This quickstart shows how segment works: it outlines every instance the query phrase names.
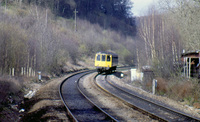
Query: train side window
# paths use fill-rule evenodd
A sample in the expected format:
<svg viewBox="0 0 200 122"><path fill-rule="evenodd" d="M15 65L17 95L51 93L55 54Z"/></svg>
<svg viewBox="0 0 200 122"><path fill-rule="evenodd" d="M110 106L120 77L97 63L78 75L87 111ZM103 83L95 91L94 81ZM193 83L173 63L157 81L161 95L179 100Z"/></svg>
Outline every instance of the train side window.
<svg viewBox="0 0 200 122"><path fill-rule="evenodd" d="M97 55L97 61L100 61L100 55Z"/></svg>
<svg viewBox="0 0 200 122"><path fill-rule="evenodd" d="M110 55L107 55L107 61L110 61Z"/></svg>
<svg viewBox="0 0 200 122"><path fill-rule="evenodd" d="M105 55L102 55L102 61L105 61Z"/></svg>

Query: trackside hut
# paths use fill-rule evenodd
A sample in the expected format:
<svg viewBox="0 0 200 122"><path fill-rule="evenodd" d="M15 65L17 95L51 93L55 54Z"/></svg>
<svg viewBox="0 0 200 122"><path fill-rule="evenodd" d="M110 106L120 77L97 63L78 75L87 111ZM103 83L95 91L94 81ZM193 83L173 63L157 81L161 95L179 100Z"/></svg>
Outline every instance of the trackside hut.
<svg viewBox="0 0 200 122"><path fill-rule="evenodd" d="M181 59L183 63L183 75L187 77L188 78L192 77L196 77L200 78L200 50L193 52L182 53L181 58Z"/></svg>

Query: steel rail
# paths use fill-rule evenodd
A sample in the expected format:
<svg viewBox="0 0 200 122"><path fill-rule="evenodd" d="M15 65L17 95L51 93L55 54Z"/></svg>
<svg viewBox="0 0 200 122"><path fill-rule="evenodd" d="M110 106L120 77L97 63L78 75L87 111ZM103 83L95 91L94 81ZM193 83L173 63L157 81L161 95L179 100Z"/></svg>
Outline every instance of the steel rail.
<svg viewBox="0 0 200 122"><path fill-rule="evenodd" d="M164 108L165 111L169 112L173 112L173 113L178 115L176 116L182 116L183 118L183 115L186 119L185 120L196 122L196 121L200 121L200 119L195 117L193 117L189 115L188 115L185 113L178 111L174 109L174 110L168 107L166 107L162 105L156 103L149 100L136 95L132 93L129 92L131 91L128 91L120 87L115 85L109 81L107 79L107 75L105 78L108 83L119 90L120 91L125 92L125 93L137 98L142 100L145 101L146 101L151 104L159 107L160 108ZM141 107L136 106L131 103L131 105L139 109L144 112L148 112L146 113L150 114L155 118L157 118L162 121L172 121L168 119L167 119L164 117L159 116L155 114L153 114L150 112L146 111L146 110L141 108ZM119 98L118 96L114 95L114 96ZM124 99L120 98L120 99L124 101ZM108 89L107 92L109 92Z"/></svg>
<svg viewBox="0 0 200 122"><path fill-rule="evenodd" d="M94 105L101 111L109 117L111 118L111 120L118 122L118 120L116 119L108 113L105 111L100 107L96 104L88 97L87 96L81 89L79 83L81 81L79 80L90 73L88 73L84 75L80 77L80 78L77 82L77 87L81 94L89 101ZM96 77L98 74L95 76Z"/></svg>
<svg viewBox="0 0 200 122"><path fill-rule="evenodd" d="M62 91L62 87L65 81L66 81L72 77L78 74L85 72L88 72L86 71L80 71L82 72L75 73L71 75L64 80L62 82L59 87L59 94L62 102L65 106L67 110L67 113L72 120L74 122L78 122L78 121L74 115L72 113L65 102L64 101L63 95L61 91Z"/></svg>
<svg viewBox="0 0 200 122"><path fill-rule="evenodd" d="M90 100L88 100L90 99L86 97L79 87L79 83L81 78L95 71L89 70L91 71L87 71L76 73L72 75L67 78L61 83L59 88L59 92L61 99L67 110L68 115L69 115L72 120L73 121L78 122L79 120L80 119L76 118L72 111L70 109L65 101L64 96L63 98L62 88L64 83L71 78L79 74L83 73L84 74L79 77L78 78L77 83L76 81L76 86L79 91L84 97L85 98L95 107L95 109L94 107L95 111L101 111L101 114L102 112L105 116L104 122L105 121L119 121L117 120L113 117L104 111Z"/></svg>

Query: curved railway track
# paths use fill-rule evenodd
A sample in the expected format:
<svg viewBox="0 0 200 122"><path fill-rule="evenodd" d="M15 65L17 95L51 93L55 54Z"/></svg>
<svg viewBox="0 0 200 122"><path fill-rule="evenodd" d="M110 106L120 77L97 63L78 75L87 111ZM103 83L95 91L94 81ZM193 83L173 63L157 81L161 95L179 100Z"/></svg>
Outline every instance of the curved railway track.
<svg viewBox="0 0 200 122"><path fill-rule="evenodd" d="M114 83L113 81L109 80L108 79L106 75L96 75L94 79L94 81L97 86L113 96L119 99L129 106L151 117L160 121L191 121L193 122L200 121L200 119L187 114L171 107L165 104L158 102L155 100L147 98L129 89L127 89ZM81 88L79 84L80 79L86 75L95 72L93 71L87 71L85 72L78 73L76 74L71 76L64 80L60 86L60 94L61 98L67 109L68 115L71 117L73 121L120 121L119 117L114 117L104 111L104 109L109 109L107 108L102 109L95 104L84 92L84 88L81 84ZM114 119L117 118L119 119Z"/></svg>
<svg viewBox="0 0 200 122"><path fill-rule="evenodd" d="M80 89L78 85L77 85L81 77L93 72L94 71L85 71L87 72L83 72L75 74L69 77L62 82L60 86L60 94L61 98L67 109L68 114L73 121L118 121L115 119L107 113L86 98L87 97L83 95L83 92L80 92Z"/></svg>
<svg viewBox="0 0 200 122"><path fill-rule="evenodd" d="M187 114L170 107L163 104L158 104L158 102L148 100L140 96L136 93L135 92L117 85L118 84L114 84L114 82L108 81L107 76L105 76L99 75L95 81L98 86L105 91L110 94L122 100L128 104L130 106L150 116L151 117L156 119L160 121L190 121L195 122L200 121L200 119Z"/></svg>

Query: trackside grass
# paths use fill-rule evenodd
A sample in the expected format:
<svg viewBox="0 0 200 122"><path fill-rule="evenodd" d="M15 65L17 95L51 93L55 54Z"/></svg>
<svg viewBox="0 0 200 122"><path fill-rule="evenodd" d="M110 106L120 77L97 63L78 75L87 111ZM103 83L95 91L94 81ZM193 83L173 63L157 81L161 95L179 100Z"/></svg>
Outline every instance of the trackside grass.
<svg viewBox="0 0 200 122"><path fill-rule="evenodd" d="M162 95L164 95L170 98L178 101L183 102L188 105L195 106L193 107L199 108L200 100L200 84L198 82L200 81L197 79L188 79L181 77L173 77L175 78L171 78L168 80L161 78L156 78L158 82L157 93L157 94Z"/></svg>

